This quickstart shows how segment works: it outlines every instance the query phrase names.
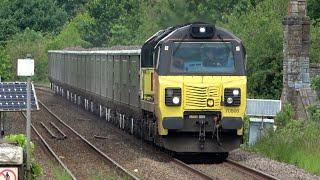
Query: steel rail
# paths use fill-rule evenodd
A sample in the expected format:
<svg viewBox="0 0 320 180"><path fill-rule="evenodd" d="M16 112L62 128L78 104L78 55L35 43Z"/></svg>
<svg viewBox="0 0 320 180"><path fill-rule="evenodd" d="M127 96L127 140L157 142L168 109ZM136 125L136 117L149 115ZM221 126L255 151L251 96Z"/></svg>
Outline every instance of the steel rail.
<svg viewBox="0 0 320 180"><path fill-rule="evenodd" d="M42 122L39 123L43 126L43 127L50 135L51 137L57 139L57 137L46 125Z"/></svg>
<svg viewBox="0 0 320 180"><path fill-rule="evenodd" d="M31 127L36 134L41 140L44 145L53 156L67 173L70 175L73 180L76 180L77 179L69 169L62 161L59 157L53 150L51 147L41 135L37 129L32 125L34 124L31 124ZM26 119L26 115L22 112L21 111L22 116Z"/></svg>
<svg viewBox="0 0 320 180"><path fill-rule="evenodd" d="M191 172L195 175L203 179L209 180L213 180L214 178L211 177L196 169L181 161L175 158L173 158L172 161L174 163L190 172Z"/></svg>
<svg viewBox="0 0 320 180"><path fill-rule="evenodd" d="M60 139L66 139L67 137L67 135L56 125L52 122L49 123L62 135L62 138Z"/></svg>
<svg viewBox="0 0 320 180"><path fill-rule="evenodd" d="M242 172L249 175L259 179L266 179L275 180L279 180L278 178L271 175L265 173L261 171L250 167L243 164L237 162L230 159L226 159L225 163L231 166L235 167Z"/></svg>
<svg viewBox="0 0 320 180"><path fill-rule="evenodd" d="M67 124L60 118L47 107L44 103L39 100L38 99L39 104L41 104L44 108L45 109L54 117L61 123L69 129L74 133L87 144L97 152L116 168L119 172L123 174L123 173L127 175L132 179L139 180L139 178L126 169L117 162L111 158L90 142L75 130Z"/></svg>

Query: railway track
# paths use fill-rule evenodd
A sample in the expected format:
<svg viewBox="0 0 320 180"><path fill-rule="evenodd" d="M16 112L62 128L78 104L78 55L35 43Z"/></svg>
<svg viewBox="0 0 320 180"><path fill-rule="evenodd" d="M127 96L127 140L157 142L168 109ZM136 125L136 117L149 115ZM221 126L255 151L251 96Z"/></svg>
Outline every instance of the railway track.
<svg viewBox="0 0 320 180"><path fill-rule="evenodd" d="M201 179L205 179L209 180L210 179L214 179L212 178L200 171L194 168L193 168L187 164L175 158L171 158L171 162L183 169L184 169L190 172L196 177ZM39 88L38 86L37 89L45 92L52 93L52 92L45 87L40 86L42 87ZM124 131L115 131L118 135L123 136ZM107 137L99 136L95 135L94 137L100 139L104 139ZM142 145L135 142L136 147ZM44 103L39 103L42 104Z"/></svg>
<svg viewBox="0 0 320 180"><path fill-rule="evenodd" d="M246 179L258 179L273 180L277 180L279 179L275 177L267 174L263 172L247 166L237 162L230 159L227 159L226 161L220 164L212 164L214 165L208 164L203 164L203 167L204 165L209 172L211 168L212 169L219 167L217 166L224 167L221 169L229 168L230 170L231 171L235 171L239 173L237 174L241 174L245 175ZM187 164L177 159L173 158L172 161L179 166L191 172L197 176L202 179L210 180L215 179L220 179L219 175L210 175L205 173L203 169L201 170L195 167L198 165Z"/></svg>
<svg viewBox="0 0 320 180"><path fill-rule="evenodd" d="M64 122L55 114L51 111L40 101L38 102L42 109L38 112L33 112L33 121L32 128L52 155L55 157L60 164L73 179L89 179L96 175L99 176L130 179L140 179L128 171L119 164L96 147L87 140L76 131Z"/></svg>
<svg viewBox="0 0 320 180"><path fill-rule="evenodd" d="M250 179L278 179L274 177L257 170L251 168L238 163L229 159L227 161L221 164L221 166L227 166L231 171L235 171L239 173L237 174L243 174L247 176L245 177L250 177ZM200 170L192 165L187 164L177 159L173 158L171 158L171 162L175 164L177 166L189 172L199 179L219 179L220 177L209 175L201 170ZM42 87L36 89L49 93L53 93L52 91L46 88ZM127 134L122 131L113 131L122 136L125 134ZM95 138L102 139L106 138L107 137L99 136L95 136ZM208 170L211 166L212 165L208 164L207 164ZM134 143L138 146L141 146L141 144Z"/></svg>
<svg viewBox="0 0 320 180"><path fill-rule="evenodd" d="M263 172L253 168L251 168L247 166L237 162L230 159L228 159L225 161L225 165L226 164L229 166L251 176L255 179L266 179L273 180L277 180L279 179L275 177L267 174Z"/></svg>
<svg viewBox="0 0 320 180"><path fill-rule="evenodd" d="M35 133L40 139L40 140L48 150L54 158L60 165L69 175L72 179L76 179L75 175L72 173L66 165L59 157L47 142L45 139L33 125L32 123L31 126L32 129ZM25 114L22 111L22 115L25 119L27 118Z"/></svg>

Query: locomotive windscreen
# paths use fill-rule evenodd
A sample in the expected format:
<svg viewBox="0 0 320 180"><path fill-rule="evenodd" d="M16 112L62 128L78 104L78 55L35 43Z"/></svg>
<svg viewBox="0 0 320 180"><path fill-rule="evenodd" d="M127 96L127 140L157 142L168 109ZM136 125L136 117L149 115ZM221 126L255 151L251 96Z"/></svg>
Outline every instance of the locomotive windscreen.
<svg viewBox="0 0 320 180"><path fill-rule="evenodd" d="M169 71L170 73L189 74L195 74L193 73L199 74L203 73L207 74L224 73L231 73L235 72L235 60L233 52L233 47L231 43L227 42L175 42L173 45L172 53Z"/></svg>

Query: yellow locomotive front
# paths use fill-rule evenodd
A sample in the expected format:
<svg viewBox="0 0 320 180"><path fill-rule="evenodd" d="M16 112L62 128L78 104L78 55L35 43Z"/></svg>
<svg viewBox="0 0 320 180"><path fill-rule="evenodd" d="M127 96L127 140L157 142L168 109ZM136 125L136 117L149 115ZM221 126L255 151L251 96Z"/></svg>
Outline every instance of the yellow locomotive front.
<svg viewBox="0 0 320 180"><path fill-rule="evenodd" d="M152 94L155 107L155 114L157 126L158 142L167 149L175 152L188 153L202 152L212 153L227 152L238 147L242 141L243 131L243 120L246 108L246 85L247 81L245 73L245 51L241 41L229 32L223 29L207 24L191 24L174 29L167 35L161 38L155 47L154 54L154 70L150 70L153 78L152 87Z"/></svg>

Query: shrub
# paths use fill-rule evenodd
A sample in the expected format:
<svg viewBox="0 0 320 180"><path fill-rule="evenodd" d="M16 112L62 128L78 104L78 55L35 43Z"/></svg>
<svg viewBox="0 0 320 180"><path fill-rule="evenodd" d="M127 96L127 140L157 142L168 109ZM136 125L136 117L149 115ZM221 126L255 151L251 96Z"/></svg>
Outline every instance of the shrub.
<svg viewBox="0 0 320 180"><path fill-rule="evenodd" d="M31 149L30 153L31 157L31 179L35 179L42 173L42 169L39 164L37 164L34 157L34 153L35 147L33 143L31 143ZM24 149L26 148L27 140L26 136L23 134L18 134L14 135L13 134L5 136L5 139L16 142L18 145ZM25 163L24 165L26 165Z"/></svg>
<svg viewBox="0 0 320 180"><path fill-rule="evenodd" d="M315 76L314 78L312 78L311 82L311 86L313 90L315 90L318 96L320 96L320 76L319 75Z"/></svg>
<svg viewBox="0 0 320 180"><path fill-rule="evenodd" d="M7 53L4 48L0 47L0 76L2 80L7 80L11 78L12 76L12 70L11 72L12 67L10 62L10 58L8 54Z"/></svg>
<svg viewBox="0 0 320 180"><path fill-rule="evenodd" d="M288 163L293 164L310 172L315 174L320 175L319 163L320 161L320 143L319 139L320 135L320 125L314 121L296 120L291 120L282 128L265 136L257 142L253 148L253 150L261 153L265 155L274 159Z"/></svg>
<svg viewBox="0 0 320 180"><path fill-rule="evenodd" d="M279 128L283 127L289 122L293 119L294 113L293 108L291 104L285 104L281 111L276 115L275 119L275 123Z"/></svg>
<svg viewBox="0 0 320 180"><path fill-rule="evenodd" d="M45 81L47 77L47 73L46 64L47 54L45 50L45 42L48 40L43 35L41 32L37 32L28 28L26 30L21 33L15 34L8 43L6 47L6 51L9 57L10 57L12 68L13 73L16 74L17 60L17 59L21 59L25 58L27 54L31 54L33 58L35 61L35 76L33 76L33 80L40 81Z"/></svg>
<svg viewBox="0 0 320 180"><path fill-rule="evenodd" d="M311 121L317 122L320 123L320 109L318 108L316 107L318 106L312 105L310 106L309 106L307 110L308 110L310 117L309 117Z"/></svg>

